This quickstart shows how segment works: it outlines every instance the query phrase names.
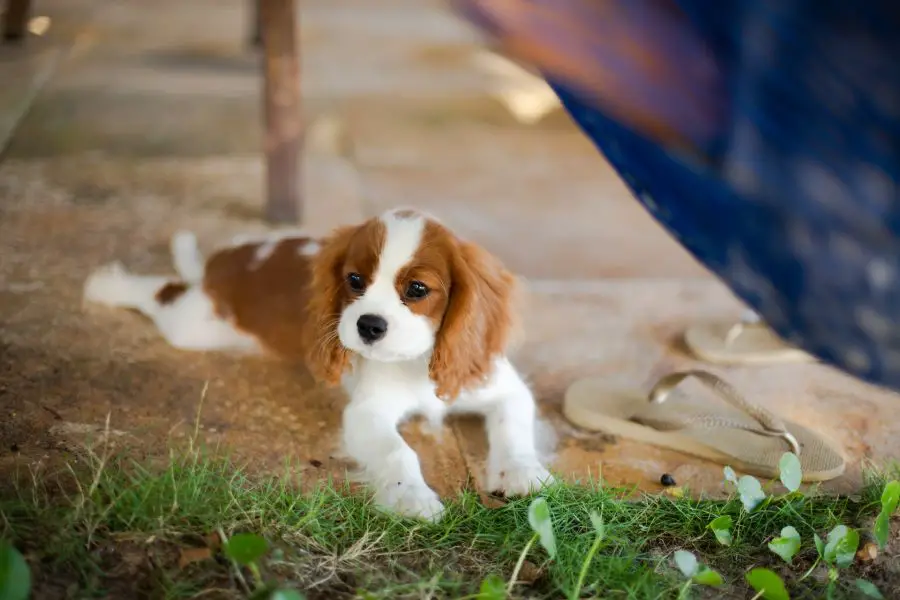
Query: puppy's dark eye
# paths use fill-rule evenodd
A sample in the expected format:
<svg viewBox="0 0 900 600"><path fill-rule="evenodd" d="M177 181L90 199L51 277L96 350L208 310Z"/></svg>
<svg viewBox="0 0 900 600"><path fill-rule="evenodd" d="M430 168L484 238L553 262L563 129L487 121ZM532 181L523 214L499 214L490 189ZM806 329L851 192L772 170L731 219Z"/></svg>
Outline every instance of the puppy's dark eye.
<svg viewBox="0 0 900 600"><path fill-rule="evenodd" d="M364 278L360 274L356 273L349 273L346 278L348 284L352 291L359 292L363 292L366 286Z"/></svg>
<svg viewBox="0 0 900 600"><path fill-rule="evenodd" d="M430 290L425 284L419 281L412 281L408 286L405 293L406 298L416 300L421 299L427 296Z"/></svg>

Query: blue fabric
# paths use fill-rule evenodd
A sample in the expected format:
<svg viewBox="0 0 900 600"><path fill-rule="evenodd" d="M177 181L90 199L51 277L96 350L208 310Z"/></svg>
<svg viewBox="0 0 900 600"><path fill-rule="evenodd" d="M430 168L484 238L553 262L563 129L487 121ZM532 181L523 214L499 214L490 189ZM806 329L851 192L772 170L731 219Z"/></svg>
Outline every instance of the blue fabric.
<svg viewBox="0 0 900 600"><path fill-rule="evenodd" d="M692 154L675 153L612 120L573 89L550 81L570 115L612 164L644 207L682 244L789 341L836 366L869 381L900 390L900 25L900 4L895 0L678 0L696 33L712 48L727 78L727 117L716 141Z"/></svg>

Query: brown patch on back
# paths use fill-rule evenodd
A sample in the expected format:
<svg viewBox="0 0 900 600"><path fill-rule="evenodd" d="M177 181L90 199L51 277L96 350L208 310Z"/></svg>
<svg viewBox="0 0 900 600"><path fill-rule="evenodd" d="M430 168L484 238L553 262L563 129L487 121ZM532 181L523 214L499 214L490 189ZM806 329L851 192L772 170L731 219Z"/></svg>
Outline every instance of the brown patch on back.
<svg viewBox="0 0 900 600"><path fill-rule="evenodd" d="M183 282L168 282L156 292L155 301L161 305L168 305L172 303L184 294L188 290L189 286Z"/></svg>
<svg viewBox="0 0 900 600"><path fill-rule="evenodd" d="M251 243L221 250L211 256L207 262L203 284L204 290L212 300L219 316L233 324L236 328L255 336L265 348L285 358L301 359L305 352L305 340L303 332L308 319L307 305L310 301L311 257L302 255L302 249L313 240L306 238L287 238L275 243L274 250L266 257L258 256L259 249L271 242Z"/></svg>

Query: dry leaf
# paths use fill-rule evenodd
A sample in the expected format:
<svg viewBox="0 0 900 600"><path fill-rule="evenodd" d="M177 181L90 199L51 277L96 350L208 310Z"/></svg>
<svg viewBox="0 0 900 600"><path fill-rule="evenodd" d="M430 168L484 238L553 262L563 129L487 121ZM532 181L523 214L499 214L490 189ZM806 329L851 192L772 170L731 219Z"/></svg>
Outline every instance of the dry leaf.
<svg viewBox="0 0 900 600"><path fill-rule="evenodd" d="M500 497L485 493L481 492L479 495L482 505L489 509L496 509L504 507L507 503L506 500Z"/></svg>
<svg viewBox="0 0 900 600"><path fill-rule="evenodd" d="M875 543L871 542L866 542L858 551L856 555L857 560L861 562L870 562L876 559L878 555L878 549Z"/></svg>
<svg viewBox="0 0 900 600"><path fill-rule="evenodd" d="M194 547L192 548L182 548L180 552L179 563L179 568L182 569L193 563L199 562L212 558L212 553L210 549L206 547Z"/></svg>
<svg viewBox="0 0 900 600"><path fill-rule="evenodd" d="M542 577L543 573L542 569L531 561L525 560L523 563L518 575L518 582L523 584L530 585L532 584Z"/></svg>
<svg viewBox="0 0 900 600"><path fill-rule="evenodd" d="M207 547L213 550L217 550L221 545L221 539L217 532L213 532L204 536L204 541Z"/></svg>
<svg viewBox="0 0 900 600"><path fill-rule="evenodd" d="M663 489L665 494L675 498L680 498L684 497L684 492L683 488L679 486L671 487Z"/></svg>

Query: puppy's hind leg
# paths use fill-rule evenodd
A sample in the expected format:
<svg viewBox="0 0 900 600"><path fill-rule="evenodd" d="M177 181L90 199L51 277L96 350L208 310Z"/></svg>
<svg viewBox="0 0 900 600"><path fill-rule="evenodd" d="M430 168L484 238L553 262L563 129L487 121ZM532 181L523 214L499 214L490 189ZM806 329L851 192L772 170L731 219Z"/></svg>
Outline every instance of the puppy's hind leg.
<svg viewBox="0 0 900 600"><path fill-rule="evenodd" d="M159 303L157 311L152 317L160 332L172 346L185 350L206 351L228 351L248 353L257 353L261 350L255 338L235 328L231 323L219 316L212 301L199 286L190 286L180 283L172 284L160 291L157 297Z"/></svg>
<svg viewBox="0 0 900 600"><path fill-rule="evenodd" d="M133 275L129 273L118 263L113 263L94 272L87 280L84 291L84 300L109 306L134 309L149 317L169 344L179 349L202 351L223 350L256 353L260 351L259 345L253 337L238 330L217 314L212 302L199 286L193 285L169 277Z"/></svg>

